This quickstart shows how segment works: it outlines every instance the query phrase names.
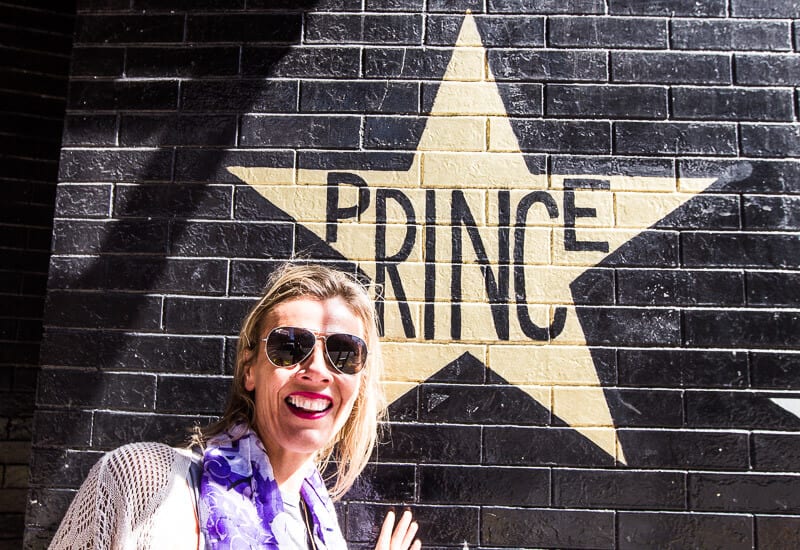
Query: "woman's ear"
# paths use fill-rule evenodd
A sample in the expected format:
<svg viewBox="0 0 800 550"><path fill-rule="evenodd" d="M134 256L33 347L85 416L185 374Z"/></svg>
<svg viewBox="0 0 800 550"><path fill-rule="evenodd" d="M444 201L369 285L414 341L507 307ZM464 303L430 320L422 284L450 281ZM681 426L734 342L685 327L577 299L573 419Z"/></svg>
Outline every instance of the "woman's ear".
<svg viewBox="0 0 800 550"><path fill-rule="evenodd" d="M256 384L254 371L256 360L251 353L251 357L246 361L245 366L244 386L247 391L254 391Z"/></svg>

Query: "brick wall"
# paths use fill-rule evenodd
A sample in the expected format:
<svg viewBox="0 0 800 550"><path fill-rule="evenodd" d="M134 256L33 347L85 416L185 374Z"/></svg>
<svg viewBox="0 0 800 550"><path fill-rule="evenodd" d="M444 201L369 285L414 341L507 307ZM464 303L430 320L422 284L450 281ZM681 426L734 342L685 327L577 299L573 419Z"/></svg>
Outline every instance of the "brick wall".
<svg viewBox="0 0 800 550"><path fill-rule="evenodd" d="M514 0L321 0L307 3L243 0L205 3L85 0L79 3L59 177L34 432L34 456L25 546L43 547L98 453L133 440L181 441L188 427L218 415L225 400L238 324L276 262L297 256L356 270L386 288L380 303L391 400L391 439L340 508L346 535L354 547L368 546L387 507L412 504L430 546L598 548L676 547L781 548L800 537L800 414L799 175L797 2L738 0Z"/></svg>
<svg viewBox="0 0 800 550"><path fill-rule="evenodd" d="M68 74L74 7L71 2L12 2L0 5L0 113L0 183L3 193L0 221L0 370L0 549L21 548L29 475L30 447L43 309L57 175L57 169Z"/></svg>

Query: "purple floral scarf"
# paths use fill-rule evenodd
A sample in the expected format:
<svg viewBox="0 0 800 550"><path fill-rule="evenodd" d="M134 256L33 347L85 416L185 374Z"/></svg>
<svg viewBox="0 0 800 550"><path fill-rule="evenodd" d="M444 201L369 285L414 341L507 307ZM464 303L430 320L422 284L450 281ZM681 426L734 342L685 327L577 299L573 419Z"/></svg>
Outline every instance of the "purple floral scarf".
<svg viewBox="0 0 800 550"><path fill-rule="evenodd" d="M206 540L206 547L211 550L272 549L285 548L288 539L287 524L288 515L285 511L282 498L264 447L255 432L240 423L228 431L209 440L203 456L203 472L200 484L200 524ZM301 488L301 495L310 511L316 537L326 549L346 549L330 497L319 472L312 465L307 473Z"/></svg>

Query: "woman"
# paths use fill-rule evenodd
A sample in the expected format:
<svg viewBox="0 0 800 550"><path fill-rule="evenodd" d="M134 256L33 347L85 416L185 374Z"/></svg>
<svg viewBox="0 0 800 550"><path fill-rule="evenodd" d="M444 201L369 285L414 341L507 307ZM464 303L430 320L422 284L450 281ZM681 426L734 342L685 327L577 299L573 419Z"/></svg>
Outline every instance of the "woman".
<svg viewBox="0 0 800 550"><path fill-rule="evenodd" d="M222 420L195 435L194 442L203 449L202 456L152 442L128 445L108 454L97 463L75 498L54 539L51 548L284 548L299 549L346 548L329 494L319 472L330 463L336 469L331 495L338 499L350 488L371 455L384 402L380 382L382 362L373 303L363 286L350 275L321 266L286 265L273 274L264 295L247 316L240 332L231 395ZM420 542L414 538L418 526L406 511L394 527L394 513L387 514L376 545L378 550L420 549Z"/></svg>

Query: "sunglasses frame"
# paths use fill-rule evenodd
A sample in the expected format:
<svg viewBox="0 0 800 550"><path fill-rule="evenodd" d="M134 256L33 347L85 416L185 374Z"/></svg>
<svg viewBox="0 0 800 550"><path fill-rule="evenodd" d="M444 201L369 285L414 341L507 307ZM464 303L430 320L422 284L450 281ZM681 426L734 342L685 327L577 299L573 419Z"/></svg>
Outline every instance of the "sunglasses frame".
<svg viewBox="0 0 800 550"><path fill-rule="evenodd" d="M291 368L306 361L314 352L317 340L322 340L324 355L328 367L338 373L351 376L359 373L365 368L368 351L367 345L363 338L349 333L325 333L301 327L289 326L281 326L271 329L267 337L263 338L265 355L270 363L277 368ZM315 337L314 345L305 356L290 365L279 365L274 362L269 355L268 348L268 341L275 331L288 329L309 333ZM363 344L363 360L358 369L353 372L349 372L342 370L335 364L330 355L328 348L328 339L335 336L345 336L351 338L355 338Z"/></svg>

